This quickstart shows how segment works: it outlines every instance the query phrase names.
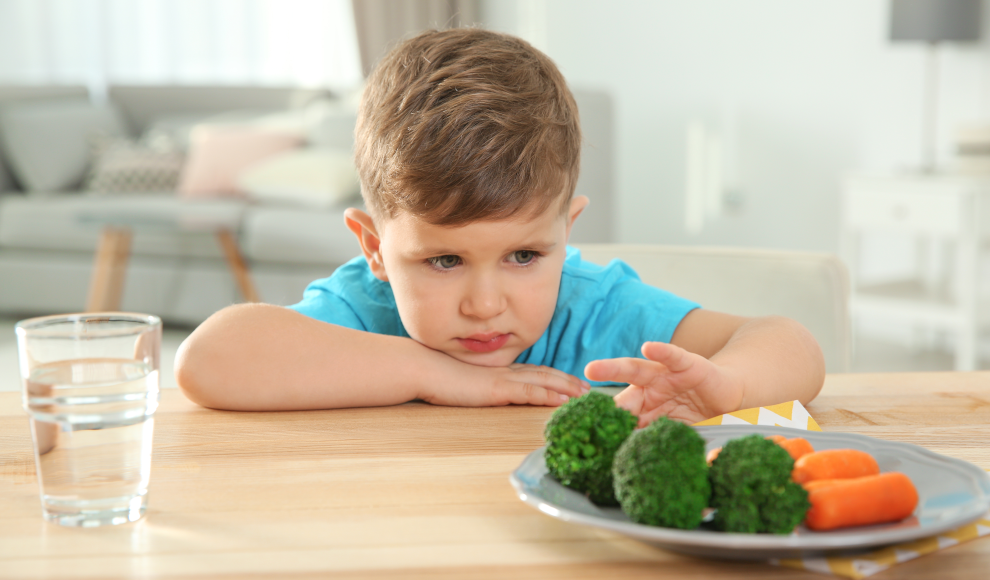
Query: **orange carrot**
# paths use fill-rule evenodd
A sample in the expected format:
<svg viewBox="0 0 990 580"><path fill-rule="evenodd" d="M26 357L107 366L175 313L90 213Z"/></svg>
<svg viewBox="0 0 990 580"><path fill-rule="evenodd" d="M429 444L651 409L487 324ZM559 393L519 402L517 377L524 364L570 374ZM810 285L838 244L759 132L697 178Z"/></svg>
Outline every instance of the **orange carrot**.
<svg viewBox="0 0 990 580"><path fill-rule="evenodd" d="M717 447L708 452L707 457L706 455L706 460L709 466L711 465L713 461L717 458L719 454L723 447Z"/></svg>
<svg viewBox="0 0 990 580"><path fill-rule="evenodd" d="M795 461L806 455L814 453L814 448L805 438L793 438L785 440L776 442L787 451Z"/></svg>
<svg viewBox="0 0 990 580"><path fill-rule="evenodd" d="M902 473L889 472L881 474L857 478L826 481L815 481L805 485L808 490L811 507L807 513L805 523L812 530L821 531L853 526L868 525L898 521L912 514L918 503L917 491L910 479Z"/></svg>
<svg viewBox="0 0 990 580"><path fill-rule="evenodd" d="M767 436L766 439L770 440L777 444L786 450L795 461L804 455L815 452L809 441L802 438L787 439L782 435L777 435ZM717 458L722 448L718 446L707 453L706 460L709 466Z"/></svg>
<svg viewBox="0 0 990 580"><path fill-rule="evenodd" d="M796 461L792 474L792 479L796 482L802 484L810 481L822 479L846 479L879 474L879 467L875 459L867 453L858 450L848 449L831 449L806 454Z"/></svg>
<svg viewBox="0 0 990 580"><path fill-rule="evenodd" d="M846 481L849 479L823 479L819 480L814 480L806 482L801 484L804 489L810 493L812 490L830 486L837 482L842 481Z"/></svg>
<svg viewBox="0 0 990 580"><path fill-rule="evenodd" d="M812 446L806 439L800 438L793 438L789 439L779 434L777 435L767 436L766 439L771 440L786 450L796 462L803 455L815 452Z"/></svg>

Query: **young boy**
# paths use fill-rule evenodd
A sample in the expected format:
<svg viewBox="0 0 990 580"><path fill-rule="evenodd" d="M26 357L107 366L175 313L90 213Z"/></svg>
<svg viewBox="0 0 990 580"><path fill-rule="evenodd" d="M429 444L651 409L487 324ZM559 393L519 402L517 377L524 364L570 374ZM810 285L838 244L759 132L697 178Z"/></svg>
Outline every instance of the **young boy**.
<svg viewBox="0 0 990 580"><path fill-rule="evenodd" d="M629 267L617 261L604 268L585 262L566 243L572 225L589 201L573 195L579 167L580 134L577 107L563 78L551 60L522 40L476 28L426 32L399 45L377 65L363 94L356 131L356 158L367 212L349 208L344 221L360 242L364 254L308 287L301 302L290 308L259 304L234 305L211 316L183 343L176 360L177 382L190 399L204 406L237 410L280 410L392 405L418 399L439 405L486 406L513 404L558 405L589 390L589 382L630 384L615 400L647 423L661 415L692 422L734 410L796 399L811 401L823 384L824 364L820 348L807 330L792 320L776 317L750 319L699 309L697 304L643 284Z"/></svg>

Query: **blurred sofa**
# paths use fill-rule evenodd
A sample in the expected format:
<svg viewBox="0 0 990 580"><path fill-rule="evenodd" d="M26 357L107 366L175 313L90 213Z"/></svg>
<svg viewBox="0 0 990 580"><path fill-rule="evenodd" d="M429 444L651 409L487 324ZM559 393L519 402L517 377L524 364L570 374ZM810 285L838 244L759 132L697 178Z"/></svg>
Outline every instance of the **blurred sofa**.
<svg viewBox="0 0 990 580"><path fill-rule="evenodd" d="M134 234L121 309L158 314L168 323L197 324L218 309L242 300L214 233L219 225L233 230L263 302L287 305L297 302L309 281L330 275L335 268L360 253L358 243L344 225L343 210L361 203L355 180L350 188L347 174L337 180L332 195L302 196L292 166L283 164L281 183L277 172L260 175L260 185L245 196L181 195L173 189L105 192L86 189L94 182L94 135L147 145L165 134L191 164L196 135L206 127L273 127L293 131L300 136L300 151L338 152L336 159L350 159L356 110L355 99L321 90L280 87L110 85L105 95L93 95L83 86L0 86L0 314L19 316L83 310L101 228L117 223L131 228ZM591 198L592 204L574 228L572 242L612 242L612 104L606 93L576 90L585 138L578 192Z"/></svg>

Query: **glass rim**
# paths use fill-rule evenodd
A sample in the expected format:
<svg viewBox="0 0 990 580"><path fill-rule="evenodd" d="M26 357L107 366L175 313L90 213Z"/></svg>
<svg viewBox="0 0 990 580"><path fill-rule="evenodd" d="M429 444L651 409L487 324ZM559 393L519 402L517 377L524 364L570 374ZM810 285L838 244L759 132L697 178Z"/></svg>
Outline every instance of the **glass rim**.
<svg viewBox="0 0 990 580"><path fill-rule="evenodd" d="M140 313L118 312L92 312L90 313L60 314L35 317L19 321L15 325L15 331L18 337L43 338L86 339L99 338L120 337L141 334L162 326L161 320L158 316ZM98 322L131 322L134 326L98 329L88 329L84 335L77 330L57 329L59 325Z"/></svg>

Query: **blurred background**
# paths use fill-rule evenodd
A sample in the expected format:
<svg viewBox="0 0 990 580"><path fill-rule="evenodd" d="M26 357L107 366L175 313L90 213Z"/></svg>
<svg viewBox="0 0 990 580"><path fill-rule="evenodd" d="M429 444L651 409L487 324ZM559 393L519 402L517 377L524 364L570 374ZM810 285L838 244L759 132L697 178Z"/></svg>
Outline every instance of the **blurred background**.
<svg viewBox="0 0 990 580"><path fill-rule="evenodd" d="M979 0L381 0L0 0L0 191L0 355L12 360L12 321L24 316L82 309L92 297L101 254L108 261L125 246L120 278L122 308L163 314L173 346L211 311L245 297L232 256L239 255L262 301L293 304L309 280L325 276L357 251L339 217L343 207L359 203L353 169L346 166L354 107L366 71L395 40L427 28L470 25L520 35L555 60L578 97L586 139L580 188L593 202L573 241L760 248L840 255L852 274L853 371L926 370L986 367L990 346L979 340L986 271L982 250L983 193L990 183L990 53L984 31L987 14ZM130 237L107 251L106 227L125 228ZM960 333L977 336L972 352L959 360ZM233 232L237 246L233 255L217 239L218 231ZM202 167L237 166L221 177ZM874 289L890 290L888 298L867 296Z"/></svg>

